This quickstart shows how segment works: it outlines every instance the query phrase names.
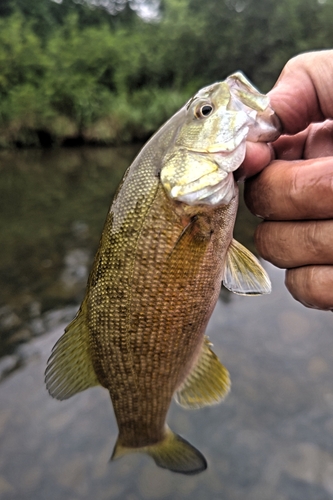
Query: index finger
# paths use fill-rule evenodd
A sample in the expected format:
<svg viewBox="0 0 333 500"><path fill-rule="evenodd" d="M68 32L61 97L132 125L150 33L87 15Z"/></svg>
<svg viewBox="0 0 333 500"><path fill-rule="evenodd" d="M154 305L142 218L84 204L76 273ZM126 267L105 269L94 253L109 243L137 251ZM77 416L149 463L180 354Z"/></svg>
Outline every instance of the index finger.
<svg viewBox="0 0 333 500"><path fill-rule="evenodd" d="M270 220L333 219L333 157L326 157L292 162L279 160L274 161L257 176L246 181L244 195L247 206L257 216Z"/></svg>

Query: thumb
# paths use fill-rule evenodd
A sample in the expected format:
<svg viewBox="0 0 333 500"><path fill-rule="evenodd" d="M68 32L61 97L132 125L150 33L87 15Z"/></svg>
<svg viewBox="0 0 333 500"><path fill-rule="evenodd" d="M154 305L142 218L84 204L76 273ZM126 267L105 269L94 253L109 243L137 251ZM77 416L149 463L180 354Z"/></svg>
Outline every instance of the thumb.
<svg viewBox="0 0 333 500"><path fill-rule="evenodd" d="M283 126L283 133L288 134L294 134L306 128L310 123L314 122L323 121L324 119L333 117L333 50L320 51L302 54L288 61L274 87L269 93L272 107L280 118Z"/></svg>

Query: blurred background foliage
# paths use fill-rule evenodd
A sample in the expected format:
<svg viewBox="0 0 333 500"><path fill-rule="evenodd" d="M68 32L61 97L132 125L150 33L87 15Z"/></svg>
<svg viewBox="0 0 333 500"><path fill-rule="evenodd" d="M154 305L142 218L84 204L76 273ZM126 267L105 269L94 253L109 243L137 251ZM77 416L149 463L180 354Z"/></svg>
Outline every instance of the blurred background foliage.
<svg viewBox="0 0 333 500"><path fill-rule="evenodd" d="M331 47L333 40L333 0L160 0L0 0L0 147L17 146L46 146L84 142L102 144L112 144L145 139L200 87L224 78L233 71L240 69L264 92L270 89L287 59L300 52Z"/></svg>

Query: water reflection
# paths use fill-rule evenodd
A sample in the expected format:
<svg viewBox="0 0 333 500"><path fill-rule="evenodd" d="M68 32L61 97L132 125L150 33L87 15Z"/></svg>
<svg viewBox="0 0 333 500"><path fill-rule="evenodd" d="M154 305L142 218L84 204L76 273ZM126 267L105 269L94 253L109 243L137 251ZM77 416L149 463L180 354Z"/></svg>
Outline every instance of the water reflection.
<svg viewBox="0 0 333 500"><path fill-rule="evenodd" d="M99 148L63 149L51 151L29 150L16 152L10 151L0 151L0 232L1 236L0 257L0 326L1 334L0 355L12 353L17 343L46 331L40 316L46 311L79 302L82 297L91 260L96 249L107 210L111 199L124 171L138 150L138 146L108 149Z"/></svg>
<svg viewBox="0 0 333 500"><path fill-rule="evenodd" d="M157 468L147 456L129 456L113 463L108 462L118 432L107 392L100 388L93 388L65 402L54 401L48 396L43 383L43 374L50 349L76 311L76 304L81 297L89 263L97 244L112 192L135 151L130 148L116 151L91 149L50 152L1 153L0 188L2 246L1 251L1 303L0 316L3 344L2 370L6 376L0 385L0 498L20 500L92 500L201 499L248 500L330 500L333 495L333 363L333 315L329 313L307 310L289 296L283 285L283 272L268 265L274 292L269 296L252 298L228 295L228 304L220 300L207 329L216 352L230 370L233 384L231 393L224 404L196 411L186 411L173 404L168 419L170 426L201 450L209 461L209 469L200 475L184 477ZM253 233L253 218L246 223L246 230L239 225L237 231L243 242Z"/></svg>

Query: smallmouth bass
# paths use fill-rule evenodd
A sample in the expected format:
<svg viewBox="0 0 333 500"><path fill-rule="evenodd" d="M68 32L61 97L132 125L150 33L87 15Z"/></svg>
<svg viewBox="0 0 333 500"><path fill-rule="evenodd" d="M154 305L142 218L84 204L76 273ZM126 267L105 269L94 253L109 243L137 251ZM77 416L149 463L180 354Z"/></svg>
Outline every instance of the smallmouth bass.
<svg viewBox="0 0 333 500"><path fill-rule="evenodd" d="M279 122L269 105L267 96L260 94L239 72L224 80L202 89L151 138L126 172L108 213L98 249L89 278L85 297L76 316L52 350L46 371L46 384L50 394L61 401L92 386L101 385L109 391L120 433L111 459L136 451L148 453L159 466L178 473L193 474L207 469L206 460L200 452L166 426L166 415L173 396L185 408L195 408L219 403L230 390L229 373L213 352L205 330L218 298L222 284L235 293L253 295L270 292L270 282L266 273L252 254L233 239L233 230L238 204L238 189L232 174L244 160L246 140L274 141L279 135Z"/></svg>

